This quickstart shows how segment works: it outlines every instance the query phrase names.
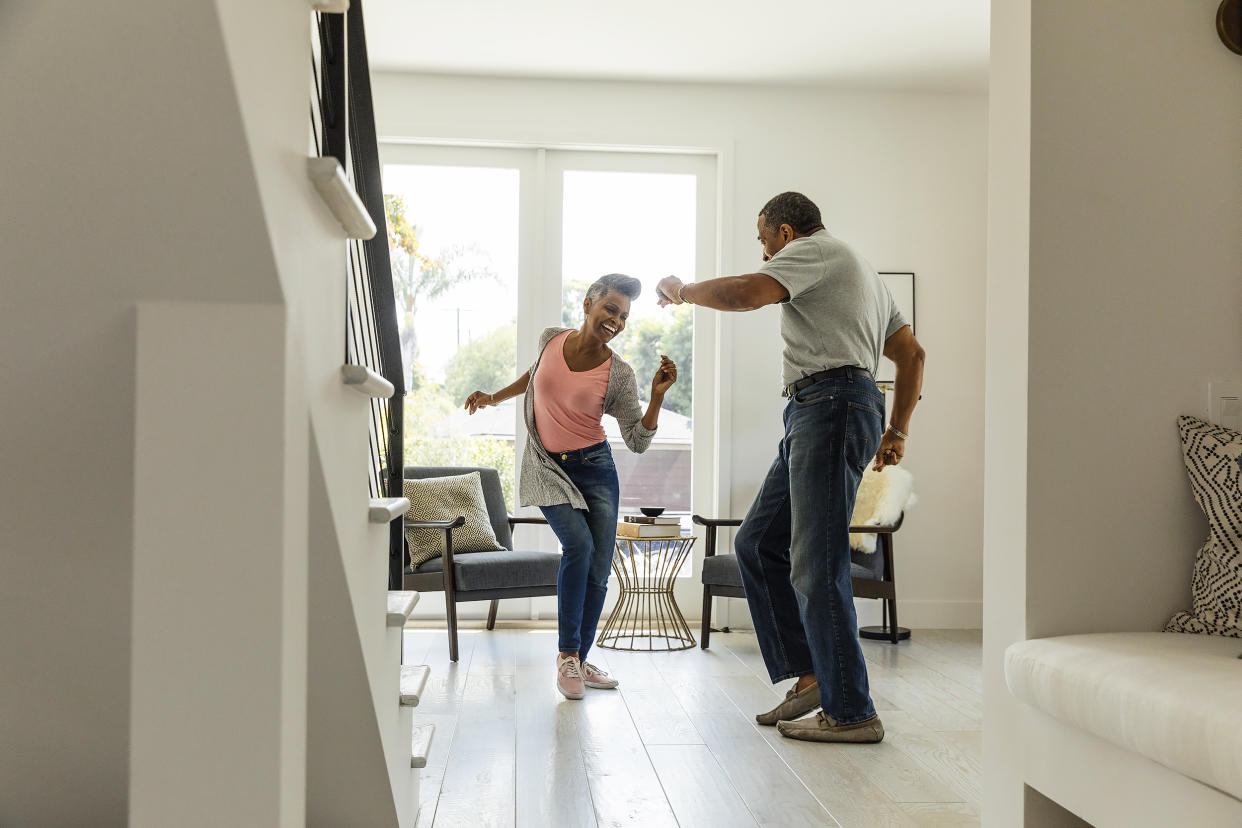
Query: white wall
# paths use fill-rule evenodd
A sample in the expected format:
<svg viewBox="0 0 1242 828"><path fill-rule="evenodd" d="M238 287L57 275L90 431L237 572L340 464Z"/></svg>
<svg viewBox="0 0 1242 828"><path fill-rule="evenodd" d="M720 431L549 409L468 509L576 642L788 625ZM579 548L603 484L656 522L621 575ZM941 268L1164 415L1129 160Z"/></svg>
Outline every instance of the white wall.
<svg viewBox="0 0 1242 828"><path fill-rule="evenodd" d="M6 194L0 201L0 382L3 386L0 492L0 665L0 824L123 825L134 800L129 785L132 687L155 676L131 671L134 582L137 314L139 298L279 303L280 295L213 5L124 2L102 5L41 1L6 3L0 17L0 175ZM160 619L164 625L187 622L188 617ZM274 788L277 769L266 766Z"/></svg>
<svg viewBox="0 0 1242 828"><path fill-rule="evenodd" d="M0 450L0 825L306 824L309 451L313 447L330 506L315 517L320 536L334 534L356 619L359 653L328 652L364 663L372 692L345 695L382 725L364 746L379 761L386 739L409 780L409 725L398 731L397 662L384 627L387 531L366 522L367 402L342 387L346 248L342 232L306 177L311 9L301 0L83 4L69 0L16 0L0 9L0 174L6 191L0 209L0 383L5 390ZM361 825L371 810L396 813L392 793L353 803ZM337 777L361 798L362 785L347 785L359 769L345 768Z"/></svg>
<svg viewBox="0 0 1242 828"><path fill-rule="evenodd" d="M1173 611L1187 607L1191 561L1207 527L1186 483L1174 421L1180 413L1205 415L1209 377L1242 378L1242 59L1226 50L1215 34L1213 0L1076 3L1060 0L1036 4L1032 21L1032 66L1029 510L1028 563L1029 634L1041 636L1088 630L1157 630ZM1101 36L1120 22L1118 36Z"/></svg>
<svg viewBox="0 0 1242 828"><path fill-rule="evenodd" d="M1013 364L989 367L985 715L985 820L998 825L1018 824L1022 793L1011 772L1032 744L1023 740L1004 689L999 656L1010 640L1089 631L1159 630L1173 610L1188 607L1192 559L1208 530L1187 486L1174 421L1179 414L1205 414L1208 378L1242 378L1242 140L1242 59L1224 49L1213 29L1216 0L993 3L993 135L989 285L989 356L1007 356ZM1025 374L1026 391L1013 385Z"/></svg>
<svg viewBox="0 0 1242 828"><path fill-rule="evenodd" d="M881 270L912 270L918 274L918 334L929 354L924 400L915 415L908 459L921 500L897 539L897 563L903 625L980 626L982 535L986 98L981 94L834 93L817 89L517 80L383 74L374 79L379 133L384 137L513 142L524 144L701 148L722 151L721 274L753 271L761 261L754 220L767 198L788 188L803 191L819 203L829 230L854 244ZM725 400L722 466L732 512L743 515L772 459L781 433L780 347L776 308L725 318L721 390Z"/></svg>

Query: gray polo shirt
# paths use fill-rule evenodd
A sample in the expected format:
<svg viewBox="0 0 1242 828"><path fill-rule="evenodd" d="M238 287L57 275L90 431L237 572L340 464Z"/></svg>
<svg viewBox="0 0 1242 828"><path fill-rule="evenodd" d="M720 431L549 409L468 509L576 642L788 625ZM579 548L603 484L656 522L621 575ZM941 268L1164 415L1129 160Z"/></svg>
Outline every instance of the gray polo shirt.
<svg viewBox="0 0 1242 828"><path fill-rule="evenodd" d="M886 285L871 266L848 245L822 229L811 235L792 240L757 271L771 277L785 287L791 297L781 305L781 332L784 343L783 358L783 386L818 371L844 366L856 366L868 369L875 377L886 339L909 322L897 307Z"/></svg>

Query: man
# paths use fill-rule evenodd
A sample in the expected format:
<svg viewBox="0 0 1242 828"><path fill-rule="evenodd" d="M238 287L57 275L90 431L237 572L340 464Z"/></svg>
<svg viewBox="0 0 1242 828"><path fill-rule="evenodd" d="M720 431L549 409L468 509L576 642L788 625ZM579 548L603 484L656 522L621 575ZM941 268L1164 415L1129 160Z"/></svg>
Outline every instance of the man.
<svg viewBox="0 0 1242 828"><path fill-rule="evenodd" d="M879 471L904 457L909 422L920 393L925 356L908 323L873 268L843 242L827 233L817 206L801 193L787 192L770 199L757 217L764 264L756 273L686 284L671 276L661 280L656 289L661 305L689 303L719 310L745 311L780 302L783 355L784 435L776 457L736 537L735 546L755 630L773 684L796 676L797 682L779 706L755 717L760 724L775 725L786 738L833 742L880 742L884 732L871 700L853 603L848 528L859 483L868 461ZM897 364L895 402L888 430L883 427L884 397L873 381L881 353ZM799 718L822 706L818 717Z"/></svg>

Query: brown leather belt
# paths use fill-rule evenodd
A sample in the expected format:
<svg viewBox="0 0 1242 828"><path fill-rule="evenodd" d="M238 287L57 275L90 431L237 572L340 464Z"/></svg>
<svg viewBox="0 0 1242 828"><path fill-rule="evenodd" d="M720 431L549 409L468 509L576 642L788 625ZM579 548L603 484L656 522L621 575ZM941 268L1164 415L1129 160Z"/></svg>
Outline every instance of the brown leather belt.
<svg viewBox="0 0 1242 828"><path fill-rule="evenodd" d="M782 397L791 397L799 391L821 380L831 378L851 378L858 376L870 380L874 379L868 370L854 366L843 366L836 368L824 370L805 376L801 379L787 385L782 390Z"/></svg>

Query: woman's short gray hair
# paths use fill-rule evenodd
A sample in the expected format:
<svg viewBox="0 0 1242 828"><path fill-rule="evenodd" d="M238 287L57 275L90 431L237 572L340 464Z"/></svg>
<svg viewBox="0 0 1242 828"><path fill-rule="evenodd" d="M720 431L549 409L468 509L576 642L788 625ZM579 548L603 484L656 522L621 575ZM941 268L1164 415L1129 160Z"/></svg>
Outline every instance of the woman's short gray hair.
<svg viewBox="0 0 1242 828"><path fill-rule="evenodd" d="M611 291L616 291L626 296L632 301L640 295L642 289L642 285L639 279L623 274L613 273L601 277L588 288L584 298L594 301L602 297Z"/></svg>

